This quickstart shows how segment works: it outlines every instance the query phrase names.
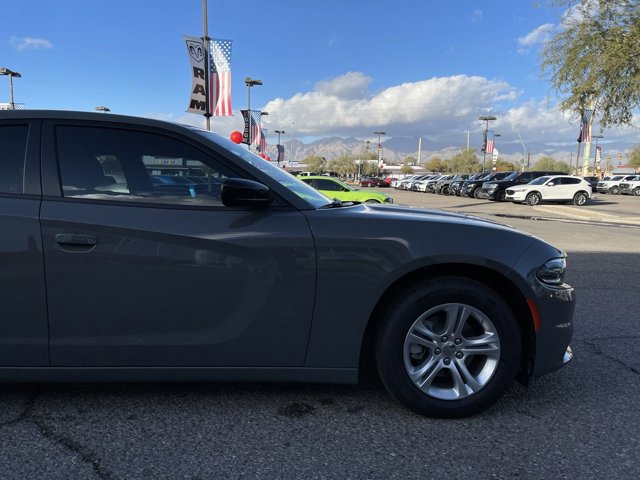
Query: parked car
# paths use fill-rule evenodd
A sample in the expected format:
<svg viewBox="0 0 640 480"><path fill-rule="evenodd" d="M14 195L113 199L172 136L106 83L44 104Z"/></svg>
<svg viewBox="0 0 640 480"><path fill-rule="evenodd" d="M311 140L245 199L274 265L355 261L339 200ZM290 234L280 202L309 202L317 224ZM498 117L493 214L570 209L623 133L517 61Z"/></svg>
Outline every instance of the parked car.
<svg viewBox="0 0 640 480"><path fill-rule="evenodd" d="M636 175L617 175L607 180L598 181L597 188L598 193L606 194L609 193L614 194L618 194L620 189L620 183L628 181L633 179Z"/></svg>
<svg viewBox="0 0 640 480"><path fill-rule="evenodd" d="M425 175L421 175L416 178L412 179L410 183L408 184L406 189L408 190L415 191L423 191L418 189L418 186L422 184L422 182L428 182L433 176L434 175L423 174Z"/></svg>
<svg viewBox="0 0 640 480"><path fill-rule="evenodd" d="M479 198L480 190L484 182L494 180L501 180L514 173L513 171L507 171L503 172L492 172L475 179L465 181L462 185L461 192L461 196Z"/></svg>
<svg viewBox="0 0 640 480"><path fill-rule="evenodd" d="M359 185L362 187L387 187L388 185L383 179L376 177L364 177L360 180Z"/></svg>
<svg viewBox="0 0 640 480"><path fill-rule="evenodd" d="M585 176L584 179L586 181L591 185L592 191L593 192L597 192L597 185L600 180L601 180L600 177L594 176Z"/></svg>
<svg viewBox="0 0 640 480"><path fill-rule="evenodd" d="M461 196L461 188L465 181L470 180L475 180L482 177L487 174L481 173L477 173L475 174L469 174L466 179L453 179L450 185L449 190L449 194L457 196Z"/></svg>
<svg viewBox="0 0 640 480"><path fill-rule="evenodd" d="M406 186L410 184L412 180L420 176L418 175L410 175L405 177L398 181L394 188L402 190L407 190Z"/></svg>
<svg viewBox="0 0 640 480"><path fill-rule="evenodd" d="M525 202L529 205L534 206L544 202L555 202L566 203L571 202L576 205L581 206L586 204L591 197L591 187L589 183L580 177L565 175L554 175L550 176L541 176L524 185L514 186L507 188L505 199L517 203L521 203Z"/></svg>
<svg viewBox="0 0 640 480"><path fill-rule="evenodd" d="M640 174L632 179L621 182L619 188L619 193L622 194L629 195L634 194L632 195L640 196Z"/></svg>
<svg viewBox="0 0 640 480"><path fill-rule="evenodd" d="M455 174L450 174L442 177L437 181L434 187L434 193L439 194L447 194L450 182L454 178Z"/></svg>
<svg viewBox="0 0 640 480"><path fill-rule="evenodd" d="M565 172L555 171L526 171L522 172L514 172L503 179L494 179L484 182L477 195L477 198L499 201L505 201L505 191L513 186L526 184L537 178L544 176L557 175L563 175Z"/></svg>
<svg viewBox="0 0 640 480"><path fill-rule="evenodd" d="M450 191L451 187L454 182L460 182L459 184L465 180L469 178L470 174L454 174L456 175L451 175L446 178L441 180L436 184L435 191L436 193L441 194L447 195L451 193Z"/></svg>
<svg viewBox="0 0 640 480"><path fill-rule="evenodd" d="M426 190L427 183L432 179L437 177L439 175L428 175L422 179L417 181L413 186L413 190L420 192L425 192Z"/></svg>
<svg viewBox="0 0 640 480"><path fill-rule="evenodd" d="M393 199L385 194L369 190L361 190L355 189L343 182L335 178L320 176L306 176L300 178L301 181L311 186L326 196L330 199L336 199L342 202L375 203L393 203Z"/></svg>
<svg viewBox="0 0 640 480"><path fill-rule="evenodd" d="M250 381L357 382L361 372L372 364L390 393L412 411L438 417L459 417L474 414L496 402L517 375L523 381L555 371L569 361L575 304L573 288L565 283L566 254L546 242L510 227L471 216L384 204L349 205L330 200L312 187L225 137L202 129L143 118L63 111L13 110L0 112L0 218L2 269L0 284L1 337L0 382L174 381ZM179 163L220 178L221 191L210 194L207 185L188 186L171 194L156 189L149 176L163 165ZM125 192L105 189L105 177L115 171L123 175Z"/></svg>
<svg viewBox="0 0 640 480"><path fill-rule="evenodd" d="M438 181L446 176L447 175L437 175L427 180L425 185L424 190L427 193L435 193L435 187Z"/></svg>

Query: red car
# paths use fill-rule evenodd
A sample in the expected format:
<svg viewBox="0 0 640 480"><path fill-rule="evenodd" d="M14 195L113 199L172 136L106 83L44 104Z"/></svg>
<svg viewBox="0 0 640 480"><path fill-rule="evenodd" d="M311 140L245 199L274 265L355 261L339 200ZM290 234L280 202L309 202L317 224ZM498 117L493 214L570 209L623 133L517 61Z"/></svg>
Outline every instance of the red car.
<svg viewBox="0 0 640 480"><path fill-rule="evenodd" d="M362 187L390 187L390 180L388 183L386 179L374 177L363 177L359 184Z"/></svg>

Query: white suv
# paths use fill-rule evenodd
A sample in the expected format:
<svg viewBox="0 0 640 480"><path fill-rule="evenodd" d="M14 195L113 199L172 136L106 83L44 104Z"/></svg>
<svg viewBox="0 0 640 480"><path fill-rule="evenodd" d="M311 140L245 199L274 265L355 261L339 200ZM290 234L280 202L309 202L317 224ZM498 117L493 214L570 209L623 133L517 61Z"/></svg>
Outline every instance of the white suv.
<svg viewBox="0 0 640 480"><path fill-rule="evenodd" d="M545 201L571 203L581 206L587 203L591 196L591 187L589 183L583 179L578 177L566 175L541 176L527 184L507 188L505 195L505 199L516 203L521 203L525 202L529 205L533 206Z"/></svg>
<svg viewBox="0 0 640 480"><path fill-rule="evenodd" d="M619 194L626 194L640 196L640 174L632 179L621 182L619 186Z"/></svg>
<svg viewBox="0 0 640 480"><path fill-rule="evenodd" d="M635 175L619 175L611 178L611 179L598 182L597 187L598 193L605 193L618 194L620 189L620 183L625 181L630 180L636 177Z"/></svg>

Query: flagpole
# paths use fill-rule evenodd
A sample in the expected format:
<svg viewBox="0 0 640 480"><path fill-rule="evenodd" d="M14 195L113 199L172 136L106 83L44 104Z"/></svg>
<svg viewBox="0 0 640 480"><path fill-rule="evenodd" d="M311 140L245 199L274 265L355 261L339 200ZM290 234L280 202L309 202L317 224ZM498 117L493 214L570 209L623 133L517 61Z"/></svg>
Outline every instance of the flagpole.
<svg viewBox="0 0 640 480"><path fill-rule="evenodd" d="M205 101L206 105L205 109L206 127L207 131L210 131L210 119L211 115L210 104L210 79L209 56L209 43L207 18L207 0L203 0L203 44L205 67L205 75L206 79L205 84Z"/></svg>

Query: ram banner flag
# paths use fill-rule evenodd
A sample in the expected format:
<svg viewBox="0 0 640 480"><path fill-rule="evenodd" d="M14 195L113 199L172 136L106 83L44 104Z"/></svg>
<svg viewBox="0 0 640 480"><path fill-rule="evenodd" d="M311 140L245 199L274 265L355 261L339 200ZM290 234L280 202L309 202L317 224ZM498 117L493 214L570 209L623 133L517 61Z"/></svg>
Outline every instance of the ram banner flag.
<svg viewBox="0 0 640 480"><path fill-rule="evenodd" d="M196 37L182 36L185 40L191 68L192 82L191 92L187 109L187 112L198 114L207 114L207 107L205 64L205 51L202 40Z"/></svg>

